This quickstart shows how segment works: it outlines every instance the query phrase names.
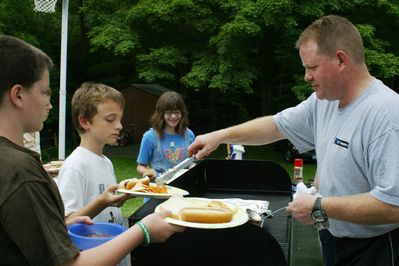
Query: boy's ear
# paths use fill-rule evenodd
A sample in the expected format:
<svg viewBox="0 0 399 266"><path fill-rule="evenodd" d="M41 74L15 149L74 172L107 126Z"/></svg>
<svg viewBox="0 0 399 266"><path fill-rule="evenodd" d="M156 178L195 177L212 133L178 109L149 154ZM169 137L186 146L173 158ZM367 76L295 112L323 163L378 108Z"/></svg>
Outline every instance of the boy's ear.
<svg viewBox="0 0 399 266"><path fill-rule="evenodd" d="M84 116L80 115L79 116L78 118L79 124L84 130L87 130L89 127L89 122Z"/></svg>
<svg viewBox="0 0 399 266"><path fill-rule="evenodd" d="M9 96L11 104L17 107L21 107L23 105L22 100L23 87L21 85L17 84L11 88L9 92Z"/></svg>

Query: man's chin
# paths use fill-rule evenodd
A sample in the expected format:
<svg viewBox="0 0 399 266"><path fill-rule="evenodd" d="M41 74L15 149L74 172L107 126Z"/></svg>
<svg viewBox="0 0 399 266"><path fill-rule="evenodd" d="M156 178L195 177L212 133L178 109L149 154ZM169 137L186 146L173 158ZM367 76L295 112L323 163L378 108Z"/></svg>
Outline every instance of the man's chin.
<svg viewBox="0 0 399 266"><path fill-rule="evenodd" d="M325 94L324 96L320 91L315 91L316 93L317 98L321 100L325 100L326 98Z"/></svg>

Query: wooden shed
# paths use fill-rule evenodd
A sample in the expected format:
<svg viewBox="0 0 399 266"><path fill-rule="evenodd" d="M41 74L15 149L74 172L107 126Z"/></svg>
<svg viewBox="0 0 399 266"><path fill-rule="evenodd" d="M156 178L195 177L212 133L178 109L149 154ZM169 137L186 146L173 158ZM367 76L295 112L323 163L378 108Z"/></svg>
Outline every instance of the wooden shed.
<svg viewBox="0 0 399 266"><path fill-rule="evenodd" d="M120 91L124 96L126 102L124 112L123 122L123 127L131 132L134 143L140 143L143 133L149 129L150 127L149 119L155 109L156 103L158 98L165 92L170 90L158 84L130 84L132 85Z"/></svg>

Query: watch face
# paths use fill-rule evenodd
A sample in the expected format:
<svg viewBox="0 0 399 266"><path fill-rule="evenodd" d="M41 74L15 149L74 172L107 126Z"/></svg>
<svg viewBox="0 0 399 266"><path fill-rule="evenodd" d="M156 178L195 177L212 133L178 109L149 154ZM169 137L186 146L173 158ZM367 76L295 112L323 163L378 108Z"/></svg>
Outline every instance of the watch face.
<svg viewBox="0 0 399 266"><path fill-rule="evenodd" d="M326 221L326 218L320 210L316 210L318 211L314 211L311 216L312 216L312 219L316 222L322 222Z"/></svg>
<svg viewBox="0 0 399 266"><path fill-rule="evenodd" d="M315 210L317 211L313 211L311 215L312 218L315 223L314 224L318 230L324 229L328 229L329 228L329 224L328 220L327 215L324 210Z"/></svg>

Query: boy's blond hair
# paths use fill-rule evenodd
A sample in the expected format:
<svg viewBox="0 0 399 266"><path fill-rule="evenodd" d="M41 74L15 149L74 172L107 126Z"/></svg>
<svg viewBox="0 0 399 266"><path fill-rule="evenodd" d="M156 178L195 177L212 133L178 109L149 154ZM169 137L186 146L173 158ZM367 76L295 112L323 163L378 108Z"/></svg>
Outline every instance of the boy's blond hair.
<svg viewBox="0 0 399 266"><path fill-rule="evenodd" d="M109 86L103 84L86 82L82 84L75 92L73 96L71 106L72 120L74 124L75 128L79 134L86 132L80 125L79 120L79 116L82 116L89 121L97 114L98 110L98 105L106 100L111 100L119 104L123 110L125 103L123 95L117 90Z"/></svg>

